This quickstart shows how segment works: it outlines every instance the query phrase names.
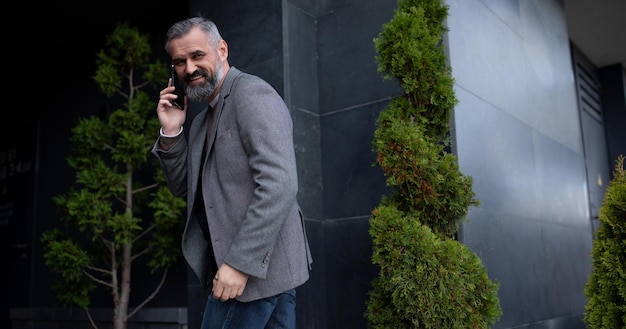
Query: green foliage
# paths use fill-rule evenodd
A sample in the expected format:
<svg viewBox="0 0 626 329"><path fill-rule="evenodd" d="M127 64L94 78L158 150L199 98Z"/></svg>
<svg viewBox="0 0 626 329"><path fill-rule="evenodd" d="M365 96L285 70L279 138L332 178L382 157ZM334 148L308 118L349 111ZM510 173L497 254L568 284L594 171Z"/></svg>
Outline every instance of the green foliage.
<svg viewBox="0 0 626 329"><path fill-rule="evenodd" d="M453 88L454 81L451 76L441 44L441 38L446 29L443 23L447 15L447 7L443 6L437 1L401 0L392 20L384 25L379 37L374 39L374 44L377 51L378 70L388 79L396 78L406 93L405 99L396 107L405 107L409 109L403 113L397 112L405 119L418 120L417 124L426 125L430 128L422 133L438 140L444 138L449 129L449 125L453 108L457 101Z"/></svg>
<svg viewBox="0 0 626 329"><path fill-rule="evenodd" d="M584 320L589 329L621 329L626 328L626 173L624 169L624 156L620 155L616 161L613 177L608 186L599 213L600 226L597 230L592 251L592 271L585 288L585 293L588 299L585 309Z"/></svg>
<svg viewBox="0 0 626 329"><path fill-rule="evenodd" d="M59 298L66 305L76 305L82 308L86 308L89 304L89 294L95 287L95 283L83 274L83 269L90 267L92 261L88 254L70 238L57 229L53 229L42 234L41 240L47 247L46 254L51 256L46 256L45 264L51 267L52 270L62 275L62 280L58 282L52 287L60 292Z"/></svg>
<svg viewBox="0 0 626 329"><path fill-rule="evenodd" d="M155 230L154 239L150 241L149 247L153 250L153 257L149 260L149 265L153 270L168 267L179 259L180 255L180 245L181 219L181 209L185 208L186 202L181 198L174 196L166 186L164 178L161 174L156 178L160 187L153 196L154 197L149 205L154 210L155 226ZM177 232L177 234L172 234L172 232ZM171 247L176 245L176 249Z"/></svg>
<svg viewBox="0 0 626 329"><path fill-rule="evenodd" d="M158 60L150 63L151 48L148 35L141 34L136 28L130 27L126 23L119 24L112 33L108 35L105 44L105 48L98 52L96 63L98 67L94 76L94 79L98 84L101 90L109 97L117 93L124 95L127 98L133 98L132 93L136 91L136 88L141 88L146 84L150 84L154 87L163 86L163 78L168 76L167 66ZM125 79L132 82L134 78L133 76L137 70L143 71L143 81L130 89L128 94L122 92L122 87Z"/></svg>
<svg viewBox="0 0 626 329"><path fill-rule="evenodd" d="M155 105L148 92L156 93L155 87L164 86L168 76L167 66L156 60L150 64L151 49L148 36L124 24L119 24L106 40L106 47L97 54L97 69L93 78L104 93L114 101L120 98L122 106L105 117L91 116L79 119L72 131L70 154L66 160L75 172L75 181L69 192L53 197L66 227L66 233L57 228L43 233L40 239L45 246L44 256L46 264L61 277L55 286L58 298L64 305L88 308L90 304L90 294L98 285L110 290L115 308L114 317L121 317L123 321L114 321L117 327L118 323L126 323L128 312L132 263L144 257L153 274L160 269L163 281L168 269L181 259L180 238L184 222L185 201L172 195L164 183L162 173L150 151L158 133L159 124L154 111ZM161 283L143 303L153 298L160 288Z"/></svg>
<svg viewBox="0 0 626 329"><path fill-rule="evenodd" d="M381 113L377 121L378 128L375 132L373 145L378 152L378 163L387 177L387 185L394 188L394 197L400 210L409 211L420 211L422 223L428 226L435 232L445 237L453 237L458 229L458 220L465 217L470 206L476 206L480 203L475 198L472 189L472 178L464 175L460 172L455 156L444 151L444 146L432 140L424 133L425 127L410 121L400 115L396 115L398 107L394 105L404 102L402 97L393 101L387 109Z"/></svg>
<svg viewBox="0 0 626 329"><path fill-rule="evenodd" d="M472 178L461 173L455 156L446 151L452 111L457 101L453 88L453 81L441 43L448 8L439 0L399 0L393 19L384 26L378 38L374 39L380 71L386 79L396 78L406 93L392 100L377 119L373 147L377 154L376 162L382 169L391 192L372 213L369 233L373 240L373 263L379 266L381 274L373 280L365 315L370 328L486 328L495 323L502 313L497 295L498 284L490 280L480 259L471 250L454 239L460 221L464 219L470 207L480 205L472 189Z"/></svg>
<svg viewBox="0 0 626 329"><path fill-rule="evenodd" d="M491 322L487 320L497 318L500 312L497 294L497 285L489 280L483 268L481 260L467 247L452 239L442 239L411 214L401 212L393 202L387 202L375 210L371 220L370 232L377 247L371 259L381 268L380 276L373 281L374 288L368 307L367 315L371 328L445 328L449 329L488 328Z"/></svg>

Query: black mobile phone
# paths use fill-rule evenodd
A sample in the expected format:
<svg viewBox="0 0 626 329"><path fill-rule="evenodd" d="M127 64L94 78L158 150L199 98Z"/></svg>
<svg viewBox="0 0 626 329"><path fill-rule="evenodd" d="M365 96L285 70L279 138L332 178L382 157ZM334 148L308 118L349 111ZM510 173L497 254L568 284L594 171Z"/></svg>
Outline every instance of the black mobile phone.
<svg viewBox="0 0 626 329"><path fill-rule="evenodd" d="M173 93L179 97L172 101L173 104L177 107L182 110L184 109L184 104L185 88L182 83L179 79L174 68L174 65L171 65L171 74L172 84L175 88L174 92Z"/></svg>

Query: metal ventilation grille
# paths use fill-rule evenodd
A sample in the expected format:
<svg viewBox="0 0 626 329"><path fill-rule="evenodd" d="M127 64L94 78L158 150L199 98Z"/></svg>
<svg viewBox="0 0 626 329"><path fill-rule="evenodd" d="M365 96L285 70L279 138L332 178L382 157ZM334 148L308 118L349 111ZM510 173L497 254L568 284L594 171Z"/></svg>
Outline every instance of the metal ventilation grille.
<svg viewBox="0 0 626 329"><path fill-rule="evenodd" d="M574 50L574 69L575 71L579 102L579 106L597 120L602 122L601 84L598 77L596 68L581 54Z"/></svg>

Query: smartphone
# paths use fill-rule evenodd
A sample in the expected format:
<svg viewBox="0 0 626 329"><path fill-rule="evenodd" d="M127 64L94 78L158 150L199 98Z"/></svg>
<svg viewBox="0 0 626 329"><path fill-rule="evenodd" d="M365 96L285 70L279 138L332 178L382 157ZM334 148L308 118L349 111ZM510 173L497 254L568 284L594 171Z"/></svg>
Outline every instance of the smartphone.
<svg viewBox="0 0 626 329"><path fill-rule="evenodd" d="M174 65L171 65L171 74L172 84L175 88L174 92L173 93L179 97L172 101L173 104L177 107L182 110L184 109L185 88L182 83L179 79L174 68Z"/></svg>

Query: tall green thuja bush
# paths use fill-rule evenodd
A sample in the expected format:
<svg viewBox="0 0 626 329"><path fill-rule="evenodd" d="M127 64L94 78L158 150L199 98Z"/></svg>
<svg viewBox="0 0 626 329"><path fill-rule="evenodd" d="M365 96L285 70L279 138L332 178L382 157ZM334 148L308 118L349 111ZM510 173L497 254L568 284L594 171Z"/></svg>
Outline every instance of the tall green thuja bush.
<svg viewBox="0 0 626 329"><path fill-rule="evenodd" d="M403 95L392 100L377 119L373 145L377 155L377 163L384 172L391 194L382 198L380 205L372 213L369 232L373 241L372 262L380 268L380 274L373 280L365 314L369 328L444 328L449 329L488 328L497 321L502 313L497 295L499 284L490 280L480 259L468 248L454 239L459 223L467 214L469 207L480 204L472 190L472 178L461 173L455 156L445 151L449 143L449 126L454 106L458 102L454 93L451 70L447 64L442 44L442 35L447 31L444 24L449 10L440 0L400 0L392 20L383 26L382 32L374 41L377 52L378 69L386 79L396 79L404 91Z"/></svg>
<svg viewBox="0 0 626 329"><path fill-rule="evenodd" d="M590 329L621 329L626 328L626 173L624 169L624 155L620 155L616 161L612 179L609 183L599 213L600 226L597 230L592 251L592 271L585 288L585 293L588 298L584 314L584 321Z"/></svg>
<svg viewBox="0 0 626 329"><path fill-rule="evenodd" d="M89 312L92 292L97 286L110 292L113 308L112 319L113 329L125 329L129 318L156 296L165 281L169 269L181 259L180 242L183 222L184 200L173 196L165 185L162 173L150 151L159 131L159 124L154 111L156 105L145 89L155 91L164 86L168 76L167 66L158 60L150 61L151 49L148 36L125 24L119 24L106 40L106 47L97 54L97 69L93 78L100 88L112 101L121 100L122 107L113 111L108 115L81 118L72 130L70 154L66 160L75 171L75 181L69 192L53 198L61 211L64 226L46 231L40 236L45 247L44 256L46 264L60 276L54 287L59 300L66 306L76 306L86 310L93 327L97 327ZM131 296L131 275L138 261L143 261L159 281L148 296Z"/></svg>

